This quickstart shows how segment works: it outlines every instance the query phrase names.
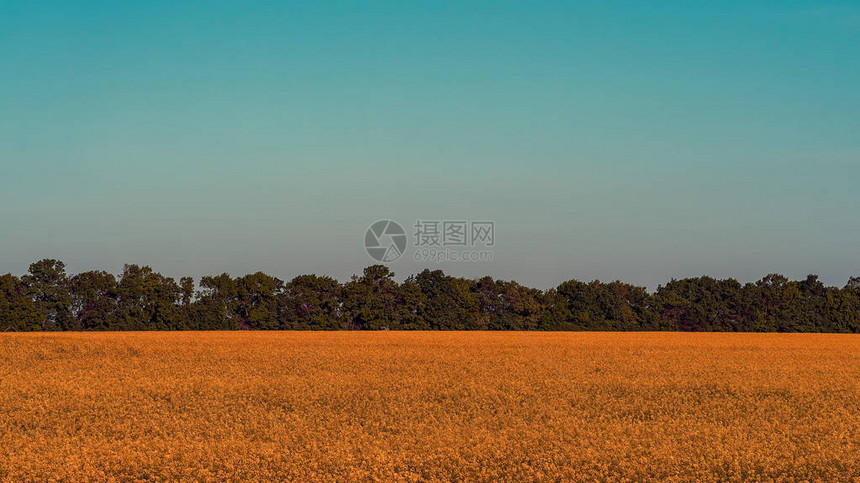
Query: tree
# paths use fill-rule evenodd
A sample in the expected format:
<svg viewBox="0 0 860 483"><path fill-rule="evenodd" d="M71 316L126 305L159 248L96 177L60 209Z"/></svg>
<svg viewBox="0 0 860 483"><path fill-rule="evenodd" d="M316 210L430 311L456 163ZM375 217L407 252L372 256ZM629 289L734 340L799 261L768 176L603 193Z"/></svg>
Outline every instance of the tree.
<svg viewBox="0 0 860 483"><path fill-rule="evenodd" d="M652 328L652 317L648 295L645 289L618 281L607 284L595 280L589 283L574 280L570 280L559 285L555 292L566 302L566 311L570 318L566 324L576 330L640 330Z"/></svg>
<svg viewBox="0 0 860 483"><path fill-rule="evenodd" d="M513 281L509 282L495 280L490 277L484 277L472 283L472 292L477 299L479 314L479 325L475 328L494 330L532 330L538 328L541 314L541 291L525 287Z"/></svg>
<svg viewBox="0 0 860 483"><path fill-rule="evenodd" d="M0 276L0 332L7 331L36 331L43 330L43 323L45 319L44 311L37 306L30 294L27 286L22 280L10 274Z"/></svg>
<svg viewBox="0 0 860 483"><path fill-rule="evenodd" d="M236 313L239 317L240 326L244 329L261 330L269 330L278 329L278 296L283 289L283 281L260 272L257 272L236 279L235 283L237 299L236 304Z"/></svg>
<svg viewBox="0 0 860 483"><path fill-rule="evenodd" d="M192 277L180 277L179 283L144 266L125 265L120 278L103 271L90 271L68 276L62 261L46 258L30 265L28 273L20 278L10 274L0 276L0 330L235 330L240 329L359 330L640 330L830 332L860 333L860 278L851 277L842 289L824 285L815 274L795 282L780 274L770 274L755 282L742 285L736 280L704 276L670 281L650 295L645 288L617 281L609 283L569 280L546 292L488 276L473 280L449 276L439 270L423 270L398 285L389 267L374 264L345 284L326 276L301 275L287 283L261 272L234 278L227 274L201 277L197 293Z"/></svg>
<svg viewBox="0 0 860 483"><path fill-rule="evenodd" d="M123 273L118 285L118 328L122 330L178 330L190 328L179 309L179 302L181 298L181 290L174 280L157 273L147 266L132 265L125 265Z"/></svg>
<svg viewBox="0 0 860 483"><path fill-rule="evenodd" d="M240 319L236 313L238 308L237 301L238 293L235 281L226 273L216 276L204 276L201 280L196 302L191 306L189 312L190 326L198 330L235 330L240 328Z"/></svg>
<svg viewBox="0 0 860 483"><path fill-rule="evenodd" d="M480 329L480 315L478 298L471 292L471 281L446 275L440 270L424 270L408 280L417 285L424 297L421 315L432 330L471 330Z"/></svg>
<svg viewBox="0 0 860 483"><path fill-rule="evenodd" d="M398 284L393 279L394 274L384 265L374 265L364 269L362 277L355 276L343 287L344 307L349 315L349 328L369 330L390 329L398 327L402 307Z"/></svg>
<svg viewBox="0 0 860 483"><path fill-rule="evenodd" d="M795 319L799 314L796 310L797 304L801 297L797 284L793 283L783 275L777 274L769 274L754 284L749 286L751 307L754 315L754 326L760 330L772 330L780 332L795 332L800 330L805 322Z"/></svg>
<svg viewBox="0 0 860 483"><path fill-rule="evenodd" d="M71 311L73 301L69 289L64 263L54 259L44 259L30 265L28 274L22 279L27 286L29 292L42 314L43 319L41 325L44 330L77 330L81 328L76 326Z"/></svg>
<svg viewBox="0 0 860 483"><path fill-rule="evenodd" d="M410 278L405 281L399 287L399 296L400 304L398 329L405 330L431 330L431 325L424 316L427 312L428 300L418 284Z"/></svg>
<svg viewBox="0 0 860 483"><path fill-rule="evenodd" d="M701 277L673 280L664 286L660 286L654 295L652 302L660 320L673 330L692 331L745 331L749 324L744 312L744 298L741 284L733 279L719 280L706 276Z"/></svg>
<svg viewBox="0 0 860 483"><path fill-rule="evenodd" d="M852 277L841 291L839 291L828 317L829 325L828 329L835 332L856 333L860 333L860 277Z"/></svg>
<svg viewBox="0 0 860 483"><path fill-rule="evenodd" d="M279 310L282 328L294 330L298 329L337 330L346 328L346 321L343 315L341 296L341 286L335 279L326 276L308 275L301 275L288 282L279 297Z"/></svg>
<svg viewBox="0 0 860 483"><path fill-rule="evenodd" d="M193 278L185 276L187 277L181 277L180 280L181 300L182 306L189 306L194 298L194 282Z"/></svg>
<svg viewBox="0 0 860 483"><path fill-rule="evenodd" d="M539 329L549 331L565 331L576 330L577 328L573 323L573 316L570 310L567 299L554 288L552 288L543 293L541 301L541 312L539 320Z"/></svg>
<svg viewBox="0 0 860 483"><path fill-rule="evenodd" d="M113 275L103 271L90 271L75 275L70 280L70 285L73 301L73 311L76 326L82 330L109 330L117 327L118 288L116 279Z"/></svg>

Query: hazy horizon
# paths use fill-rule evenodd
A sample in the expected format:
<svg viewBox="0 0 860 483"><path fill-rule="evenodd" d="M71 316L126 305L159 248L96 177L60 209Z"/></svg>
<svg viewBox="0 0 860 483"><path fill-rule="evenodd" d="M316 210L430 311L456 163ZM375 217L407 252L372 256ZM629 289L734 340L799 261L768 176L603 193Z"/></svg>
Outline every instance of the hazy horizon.
<svg viewBox="0 0 860 483"><path fill-rule="evenodd" d="M124 263L145 264L168 276L264 272L286 280L304 273L328 274L343 281L375 262L364 249L365 231L378 219L398 220L412 239L415 220L494 221L493 261L417 262L408 254L389 264L399 279L427 268L465 277L488 275L546 289L568 279L620 280L652 288L671 279L705 274L749 282L776 271L796 280L814 272L828 285L843 286L850 276L860 276L860 88L860 9L847 2L727 3L716 8L671 1L648 7L635 3L429 2L307 5L225 2L119 4L3 1L0 10L0 272L20 274L41 257L62 259L71 273L94 269L119 273Z"/></svg>

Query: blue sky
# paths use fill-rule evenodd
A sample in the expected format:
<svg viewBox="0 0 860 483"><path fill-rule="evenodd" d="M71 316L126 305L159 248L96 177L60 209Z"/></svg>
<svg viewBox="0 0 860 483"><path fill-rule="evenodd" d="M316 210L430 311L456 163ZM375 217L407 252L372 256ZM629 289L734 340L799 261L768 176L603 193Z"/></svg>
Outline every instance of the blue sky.
<svg viewBox="0 0 860 483"><path fill-rule="evenodd" d="M170 276L264 271L286 279L308 271L346 278L372 262L363 249L364 230L377 219L390 218L410 227L417 219L495 220L496 238L492 262L417 263L406 255L391 266L401 277L428 267L467 277L488 274L545 288L567 279L619 279L652 287L669 279L704 274L750 281L772 271L795 277L817 272L826 283L840 286L860 269L860 7L847 2L663 2L363 2L0 2L0 272L24 273L29 263L45 256L63 259L71 271L102 269L117 273L125 262L147 264Z"/></svg>

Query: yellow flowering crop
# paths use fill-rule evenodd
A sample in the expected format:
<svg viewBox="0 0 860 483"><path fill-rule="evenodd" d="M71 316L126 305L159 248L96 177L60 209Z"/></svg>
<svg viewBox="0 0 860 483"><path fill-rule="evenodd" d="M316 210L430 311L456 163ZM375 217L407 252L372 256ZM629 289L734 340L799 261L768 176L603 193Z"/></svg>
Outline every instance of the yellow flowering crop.
<svg viewBox="0 0 860 483"><path fill-rule="evenodd" d="M0 334L0 481L597 481L860 481L860 336L815 334L552 333L517 332L264 332L151 333L56 333Z"/></svg>

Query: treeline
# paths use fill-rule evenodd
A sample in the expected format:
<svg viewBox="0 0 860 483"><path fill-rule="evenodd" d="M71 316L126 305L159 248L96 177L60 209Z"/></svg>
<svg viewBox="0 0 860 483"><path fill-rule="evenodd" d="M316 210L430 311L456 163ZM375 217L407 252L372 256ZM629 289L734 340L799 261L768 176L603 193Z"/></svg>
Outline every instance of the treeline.
<svg viewBox="0 0 860 483"><path fill-rule="evenodd" d="M445 275L442 271L425 270L398 284L389 268L376 264L344 284L328 276L303 275L286 282L260 272L235 278L227 274L203 277L197 285L190 276L177 280L160 275L147 266L126 265L120 277L100 270L68 275L62 262L48 259L31 264L28 274L18 277L11 274L0 276L0 331L80 330L502 330L699 331L814 332L860 333L860 278L851 278L845 288L827 287L813 274L798 282L773 273L754 283L742 284L733 279L719 280L705 276L671 281L652 294L640 287L617 281L608 283L571 280L545 291L487 277L473 280Z"/></svg>

